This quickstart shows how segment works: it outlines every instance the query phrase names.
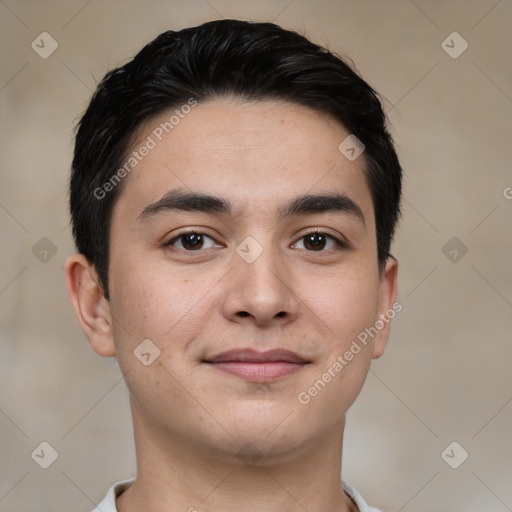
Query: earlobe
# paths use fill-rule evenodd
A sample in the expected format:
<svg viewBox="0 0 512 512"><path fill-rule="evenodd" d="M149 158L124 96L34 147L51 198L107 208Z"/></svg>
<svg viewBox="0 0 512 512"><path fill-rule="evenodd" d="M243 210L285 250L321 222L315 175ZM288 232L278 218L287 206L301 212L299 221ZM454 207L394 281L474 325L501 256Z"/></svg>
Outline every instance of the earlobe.
<svg viewBox="0 0 512 512"><path fill-rule="evenodd" d="M104 357L115 357L115 349L113 341L112 320L109 303L105 298L96 270L83 254L76 254L69 257L65 265L67 287L69 296L81 327L95 352Z"/></svg>
<svg viewBox="0 0 512 512"><path fill-rule="evenodd" d="M391 321L399 310L394 307L396 300L398 288L397 280L398 272L398 261L391 255L387 260L381 278L379 293L379 315L376 323L379 328L379 332L374 341L372 357L375 359L381 357L386 347L390 331Z"/></svg>

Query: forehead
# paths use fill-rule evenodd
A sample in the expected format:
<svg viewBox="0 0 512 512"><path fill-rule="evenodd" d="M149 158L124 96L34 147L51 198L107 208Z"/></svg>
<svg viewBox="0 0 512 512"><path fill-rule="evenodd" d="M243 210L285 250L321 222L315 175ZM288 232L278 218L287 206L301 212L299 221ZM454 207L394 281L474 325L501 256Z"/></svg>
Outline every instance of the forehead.
<svg viewBox="0 0 512 512"><path fill-rule="evenodd" d="M373 208L365 176L365 164L363 156L351 162L337 148L350 134L344 126L333 118L304 106L282 101L243 101L239 99L220 98L188 108L177 107L163 113L147 122L137 141L128 152L128 157L138 150L139 158L124 180L123 187L116 209L138 210L137 216L146 205L159 199L168 191L176 187L228 198L238 212L268 214L279 209L279 204L299 195L338 192L353 198L371 220ZM149 151L139 151L144 145Z"/></svg>

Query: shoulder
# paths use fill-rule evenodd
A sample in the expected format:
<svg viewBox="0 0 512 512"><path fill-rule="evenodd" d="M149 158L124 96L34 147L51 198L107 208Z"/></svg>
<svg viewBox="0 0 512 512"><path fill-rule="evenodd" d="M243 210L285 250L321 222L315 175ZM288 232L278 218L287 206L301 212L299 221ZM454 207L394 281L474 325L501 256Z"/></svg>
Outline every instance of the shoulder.
<svg viewBox="0 0 512 512"><path fill-rule="evenodd" d="M352 499L358 507L360 512L380 512L378 509L368 506L362 497L358 492L358 491L351 487L350 485L343 481L343 487L345 491Z"/></svg>
<svg viewBox="0 0 512 512"><path fill-rule="evenodd" d="M121 481L114 484L110 487L106 495L100 503L96 507L92 512L117 512L116 503L115 505L116 498L134 482L135 478L132 479Z"/></svg>

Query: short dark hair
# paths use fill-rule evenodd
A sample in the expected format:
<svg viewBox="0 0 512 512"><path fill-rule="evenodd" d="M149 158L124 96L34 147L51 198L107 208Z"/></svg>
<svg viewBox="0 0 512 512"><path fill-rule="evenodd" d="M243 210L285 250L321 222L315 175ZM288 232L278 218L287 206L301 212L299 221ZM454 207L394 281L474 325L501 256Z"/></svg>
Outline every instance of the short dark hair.
<svg viewBox="0 0 512 512"><path fill-rule="evenodd" d="M106 191L104 186L124 164L130 148L146 121L163 112L187 103L192 98L199 103L226 96L248 100L282 100L299 104L335 118L365 145L366 178L372 197L376 221L378 262L381 271L388 256L400 210L402 172L386 122L386 117L376 92L337 55L313 43L299 34L270 23L259 23L234 20L220 20L177 31L167 30L149 43L128 63L107 73L98 86L85 113L78 124L70 185L70 210L76 247L96 269L107 300L108 298L109 232L113 207L122 189L122 182ZM101 199L95 191L100 188L102 192Z"/></svg>

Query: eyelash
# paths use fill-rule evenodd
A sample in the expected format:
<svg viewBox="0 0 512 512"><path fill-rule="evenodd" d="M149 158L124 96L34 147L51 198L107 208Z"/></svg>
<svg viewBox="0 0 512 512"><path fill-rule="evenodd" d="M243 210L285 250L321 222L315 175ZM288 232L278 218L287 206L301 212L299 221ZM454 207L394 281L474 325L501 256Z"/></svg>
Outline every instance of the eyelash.
<svg viewBox="0 0 512 512"><path fill-rule="evenodd" d="M345 242L334 236L324 231L318 230L313 230L302 235L297 241L304 240L307 236L316 235L323 235L328 239L334 242L338 250L344 249L348 249L349 245ZM185 236L194 234L197 235L201 235L215 241L212 237L200 231L191 230L189 231L185 231L180 233L164 244L167 247L172 247L174 243L178 241ZM186 252L199 252L204 249L193 250L181 249L176 250L182 250ZM328 252L324 250L315 251L305 249L309 252Z"/></svg>

